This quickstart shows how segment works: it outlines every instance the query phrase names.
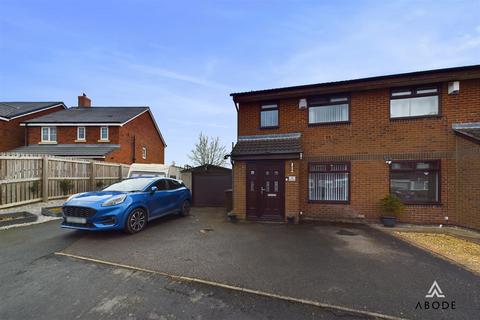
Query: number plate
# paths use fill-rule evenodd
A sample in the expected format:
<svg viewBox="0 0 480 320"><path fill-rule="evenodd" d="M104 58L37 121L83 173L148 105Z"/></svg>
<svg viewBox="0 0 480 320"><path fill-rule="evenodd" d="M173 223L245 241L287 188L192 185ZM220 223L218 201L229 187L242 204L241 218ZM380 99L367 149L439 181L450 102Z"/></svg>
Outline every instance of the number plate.
<svg viewBox="0 0 480 320"><path fill-rule="evenodd" d="M74 217L68 217L67 215L66 220L69 223L85 224L87 223L87 219L86 218Z"/></svg>

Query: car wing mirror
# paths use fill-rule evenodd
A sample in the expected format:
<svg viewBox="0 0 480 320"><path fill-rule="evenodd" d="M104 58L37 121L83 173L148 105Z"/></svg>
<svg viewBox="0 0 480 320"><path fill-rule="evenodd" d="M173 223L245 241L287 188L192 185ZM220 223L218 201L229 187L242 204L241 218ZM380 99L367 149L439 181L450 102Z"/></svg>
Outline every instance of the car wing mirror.
<svg viewBox="0 0 480 320"><path fill-rule="evenodd" d="M150 192L152 194L154 194L157 190L158 192L158 188L156 186L152 186Z"/></svg>

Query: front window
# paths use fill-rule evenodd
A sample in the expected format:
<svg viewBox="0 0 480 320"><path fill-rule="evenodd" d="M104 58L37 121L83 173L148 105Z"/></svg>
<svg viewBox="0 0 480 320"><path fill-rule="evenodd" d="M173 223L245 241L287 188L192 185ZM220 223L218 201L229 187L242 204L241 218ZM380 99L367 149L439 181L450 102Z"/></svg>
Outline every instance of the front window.
<svg viewBox="0 0 480 320"><path fill-rule="evenodd" d="M418 117L425 116L435 116L439 114L439 97L438 88L434 86L428 86L424 87L420 87L397 89L391 90L390 107L390 117L393 118Z"/></svg>
<svg viewBox="0 0 480 320"><path fill-rule="evenodd" d="M392 162L390 170L390 192L400 198L403 202L408 204L423 203L439 203L439 175L440 165L439 161L403 161L401 162Z"/></svg>
<svg viewBox="0 0 480 320"><path fill-rule="evenodd" d="M152 179L150 178L135 178L133 179L129 179L113 184L103 190L106 191L111 191L130 192L143 191L151 182L152 184Z"/></svg>
<svg viewBox="0 0 480 320"><path fill-rule="evenodd" d="M345 203L349 201L349 187L350 163L311 163L309 166L309 200L312 201L330 202L337 203Z"/></svg>
<svg viewBox="0 0 480 320"><path fill-rule="evenodd" d="M57 140L57 134L56 127L42 127L42 137L41 141L44 142L56 142Z"/></svg>
<svg viewBox="0 0 480 320"><path fill-rule="evenodd" d="M260 124L261 128L274 128L278 127L278 112L279 114L278 105L276 104L265 104L261 106L260 117Z"/></svg>
<svg viewBox="0 0 480 320"><path fill-rule="evenodd" d="M82 141L86 140L86 128L84 127L78 127L77 130L77 140Z"/></svg>
<svg viewBox="0 0 480 320"><path fill-rule="evenodd" d="M308 120L309 124L335 123L338 122L349 122L349 97L346 95L340 95L338 96L326 96L310 98L308 100Z"/></svg>
<svg viewBox="0 0 480 320"><path fill-rule="evenodd" d="M109 134L108 127L101 127L100 130L100 140L104 141L108 141L109 138Z"/></svg>

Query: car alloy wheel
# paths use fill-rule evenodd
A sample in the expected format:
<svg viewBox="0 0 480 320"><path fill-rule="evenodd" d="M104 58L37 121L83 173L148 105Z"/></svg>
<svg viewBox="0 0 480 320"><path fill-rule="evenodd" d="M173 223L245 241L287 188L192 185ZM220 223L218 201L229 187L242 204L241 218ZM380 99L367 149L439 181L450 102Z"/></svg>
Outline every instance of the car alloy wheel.
<svg viewBox="0 0 480 320"><path fill-rule="evenodd" d="M144 229L147 220L145 211L141 209L135 209L130 215L128 221L128 231L131 233L135 233L140 231Z"/></svg>
<svg viewBox="0 0 480 320"><path fill-rule="evenodd" d="M190 202L188 201L184 201L182 205L181 214L182 216L186 216L189 215L190 211Z"/></svg>

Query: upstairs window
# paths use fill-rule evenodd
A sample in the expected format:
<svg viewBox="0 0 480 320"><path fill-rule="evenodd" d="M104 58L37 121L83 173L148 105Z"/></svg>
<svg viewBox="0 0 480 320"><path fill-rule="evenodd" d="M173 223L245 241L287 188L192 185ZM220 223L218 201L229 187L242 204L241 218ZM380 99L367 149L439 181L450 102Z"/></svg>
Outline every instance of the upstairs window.
<svg viewBox="0 0 480 320"><path fill-rule="evenodd" d="M85 141L86 139L86 128L84 127L77 127L77 140L80 141Z"/></svg>
<svg viewBox="0 0 480 320"><path fill-rule="evenodd" d="M279 112L278 105L276 104L264 104L261 106L260 117L260 127L263 128L277 128L278 126L279 117L278 116Z"/></svg>
<svg viewBox="0 0 480 320"><path fill-rule="evenodd" d="M42 134L41 141L44 142L50 143L58 141L57 140L57 132L56 127L42 127Z"/></svg>
<svg viewBox="0 0 480 320"><path fill-rule="evenodd" d="M308 177L309 185L309 201L320 202L343 203L348 203L349 199L350 167L350 163L309 163L309 173Z"/></svg>
<svg viewBox="0 0 480 320"><path fill-rule="evenodd" d="M147 149L146 147L142 147L142 157L143 159L147 159Z"/></svg>
<svg viewBox="0 0 480 320"><path fill-rule="evenodd" d="M439 202L439 183L440 161L400 161L398 162L392 162L390 169L390 192L400 198L404 203L411 204L434 204Z"/></svg>
<svg viewBox="0 0 480 320"><path fill-rule="evenodd" d="M308 123L311 124L340 123L349 121L349 100L350 100L348 95L339 95L337 96L323 96L311 98L308 99Z"/></svg>
<svg viewBox="0 0 480 320"><path fill-rule="evenodd" d="M391 91L390 104L390 118L396 118L420 117L431 116L435 116L439 115L439 91L437 86L423 86L421 87L415 87L398 89L394 89Z"/></svg>
<svg viewBox="0 0 480 320"><path fill-rule="evenodd" d="M109 139L109 132L108 127L101 127L100 130L100 140L103 141L108 141Z"/></svg>

